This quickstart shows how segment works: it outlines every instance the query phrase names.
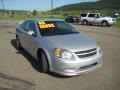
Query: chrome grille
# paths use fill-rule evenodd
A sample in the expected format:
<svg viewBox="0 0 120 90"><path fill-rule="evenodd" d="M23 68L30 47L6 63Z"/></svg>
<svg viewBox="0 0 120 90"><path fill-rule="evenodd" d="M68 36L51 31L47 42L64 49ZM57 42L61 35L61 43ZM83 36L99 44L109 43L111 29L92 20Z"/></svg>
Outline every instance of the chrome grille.
<svg viewBox="0 0 120 90"><path fill-rule="evenodd" d="M93 49L82 51L75 52L75 55L76 53L78 57L81 58L89 57L94 55L97 54L97 49L95 48Z"/></svg>

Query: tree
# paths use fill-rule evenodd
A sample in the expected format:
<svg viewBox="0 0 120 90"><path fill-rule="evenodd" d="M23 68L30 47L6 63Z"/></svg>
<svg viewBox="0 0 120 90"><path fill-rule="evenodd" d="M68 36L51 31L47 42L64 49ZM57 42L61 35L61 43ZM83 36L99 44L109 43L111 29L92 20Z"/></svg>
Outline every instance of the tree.
<svg viewBox="0 0 120 90"><path fill-rule="evenodd" d="M15 12L16 11L12 10L12 16L14 16Z"/></svg>
<svg viewBox="0 0 120 90"><path fill-rule="evenodd" d="M7 15L11 14L9 13L11 12L7 11Z"/></svg>
<svg viewBox="0 0 120 90"><path fill-rule="evenodd" d="M32 14L35 15L37 15L37 11L35 10L33 10Z"/></svg>

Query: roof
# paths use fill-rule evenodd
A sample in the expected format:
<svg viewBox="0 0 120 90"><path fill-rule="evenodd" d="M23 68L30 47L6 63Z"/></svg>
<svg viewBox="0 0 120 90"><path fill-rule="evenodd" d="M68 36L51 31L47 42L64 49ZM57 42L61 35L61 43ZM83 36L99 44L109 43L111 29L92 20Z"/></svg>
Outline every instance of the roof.
<svg viewBox="0 0 120 90"><path fill-rule="evenodd" d="M30 20L37 21L35 22L42 21L65 21L61 19L51 18L32 18L28 20Z"/></svg>
<svg viewBox="0 0 120 90"><path fill-rule="evenodd" d="M101 14L99 13L87 13L90 14Z"/></svg>
<svg viewBox="0 0 120 90"><path fill-rule="evenodd" d="M83 14L101 14L99 13L80 13Z"/></svg>

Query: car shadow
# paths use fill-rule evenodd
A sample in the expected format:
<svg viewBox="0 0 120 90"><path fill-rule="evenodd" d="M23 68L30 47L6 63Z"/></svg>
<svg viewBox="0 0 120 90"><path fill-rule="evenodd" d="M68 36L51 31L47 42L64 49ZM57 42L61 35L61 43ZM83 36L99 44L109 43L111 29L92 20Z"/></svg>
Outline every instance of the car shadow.
<svg viewBox="0 0 120 90"><path fill-rule="evenodd" d="M15 32L8 31L5 33L11 34L15 34L13 35L17 34Z"/></svg>
<svg viewBox="0 0 120 90"><path fill-rule="evenodd" d="M30 63L34 68L36 70L39 72L41 72L40 66L38 62L36 62L38 61L34 59L28 52L23 49L19 50L15 53L18 54L22 54ZM17 50L16 43L16 39L12 39L11 41L11 45Z"/></svg>
<svg viewBox="0 0 120 90"><path fill-rule="evenodd" d="M39 63L36 59L35 61L35 57L34 59L28 52L23 49L20 50L15 53L17 54L21 54L27 59L25 60L29 60L28 61L32 66L35 70L41 73L42 73L42 71ZM62 75L61 75L51 72L48 72L47 74L53 77L62 78L70 78ZM12 39L11 41L11 45L16 49L17 49L16 44L16 39Z"/></svg>

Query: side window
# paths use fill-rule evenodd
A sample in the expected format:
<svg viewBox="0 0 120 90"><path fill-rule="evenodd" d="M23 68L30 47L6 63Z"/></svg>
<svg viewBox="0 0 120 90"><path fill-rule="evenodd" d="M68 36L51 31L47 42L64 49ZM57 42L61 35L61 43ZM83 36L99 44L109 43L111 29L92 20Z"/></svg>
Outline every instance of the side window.
<svg viewBox="0 0 120 90"><path fill-rule="evenodd" d="M26 27L26 23L28 22L23 22L21 25L21 26L24 30Z"/></svg>
<svg viewBox="0 0 120 90"><path fill-rule="evenodd" d="M88 17L94 17L94 14L89 14Z"/></svg>
<svg viewBox="0 0 120 90"><path fill-rule="evenodd" d="M70 19L70 16L68 16L68 19Z"/></svg>
<svg viewBox="0 0 120 90"><path fill-rule="evenodd" d="M97 14L97 18L100 18L100 15Z"/></svg>
<svg viewBox="0 0 120 90"><path fill-rule="evenodd" d="M36 29L35 24L31 21L29 21L26 25L26 29L29 30L35 31L36 33Z"/></svg>

